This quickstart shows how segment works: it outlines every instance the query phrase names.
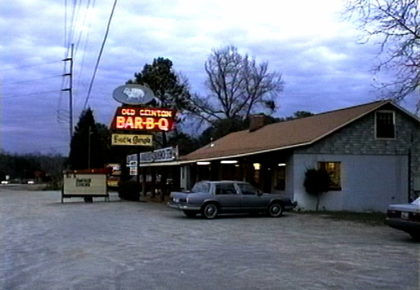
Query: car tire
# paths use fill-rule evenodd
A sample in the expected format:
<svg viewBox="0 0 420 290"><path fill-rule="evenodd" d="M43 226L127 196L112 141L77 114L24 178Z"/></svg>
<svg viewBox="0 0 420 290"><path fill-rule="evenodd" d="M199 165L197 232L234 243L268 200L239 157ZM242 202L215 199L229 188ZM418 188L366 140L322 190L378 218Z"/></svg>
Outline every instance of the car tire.
<svg viewBox="0 0 420 290"><path fill-rule="evenodd" d="M185 210L183 211L185 215L186 216L190 218L192 218L196 216L196 212Z"/></svg>
<svg viewBox="0 0 420 290"><path fill-rule="evenodd" d="M203 217L207 218L208 219L213 219L217 216L218 212L218 208L216 204L214 203L206 203L202 208L201 212Z"/></svg>
<svg viewBox="0 0 420 290"><path fill-rule="evenodd" d="M279 217L283 215L283 209L284 211L282 204L278 202L274 202L270 204L268 208L268 213L270 217Z"/></svg>

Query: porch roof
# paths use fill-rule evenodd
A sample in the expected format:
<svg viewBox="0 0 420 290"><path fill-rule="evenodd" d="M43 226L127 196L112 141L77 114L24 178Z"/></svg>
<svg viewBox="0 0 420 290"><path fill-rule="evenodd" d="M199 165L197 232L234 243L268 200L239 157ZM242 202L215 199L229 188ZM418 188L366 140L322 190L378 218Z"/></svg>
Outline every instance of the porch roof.
<svg viewBox="0 0 420 290"><path fill-rule="evenodd" d="M387 104L392 104L392 101L378 101L370 103L356 106L323 113L304 118L270 124L263 127L255 131L245 130L231 133L199 149L180 158L180 163L188 163L192 162L234 158L285 149L309 145L329 135L343 127Z"/></svg>

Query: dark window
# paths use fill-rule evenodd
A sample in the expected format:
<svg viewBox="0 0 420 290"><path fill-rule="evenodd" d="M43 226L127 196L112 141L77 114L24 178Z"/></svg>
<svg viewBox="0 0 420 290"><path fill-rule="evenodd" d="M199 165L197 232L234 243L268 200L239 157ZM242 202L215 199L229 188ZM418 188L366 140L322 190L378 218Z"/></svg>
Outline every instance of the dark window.
<svg viewBox="0 0 420 290"><path fill-rule="evenodd" d="M225 195L228 194L236 194L236 190L235 189L234 184L230 183L223 183L221 184L216 184L216 194L221 194Z"/></svg>
<svg viewBox="0 0 420 290"><path fill-rule="evenodd" d="M341 163L339 162L319 162L319 168L324 170L329 173L330 179L330 183L329 190L341 190Z"/></svg>
<svg viewBox="0 0 420 290"><path fill-rule="evenodd" d="M395 124L394 113L392 112L380 111L381 112L376 112L376 138L395 138Z"/></svg>
<svg viewBox="0 0 420 290"><path fill-rule="evenodd" d="M258 193L258 189L257 189L251 185L247 183L238 183L238 187L239 187L242 193L242 194L247 195L256 195Z"/></svg>
<svg viewBox="0 0 420 290"><path fill-rule="evenodd" d="M275 183L274 188L277 190L285 190L286 184L286 166L278 166L275 172Z"/></svg>

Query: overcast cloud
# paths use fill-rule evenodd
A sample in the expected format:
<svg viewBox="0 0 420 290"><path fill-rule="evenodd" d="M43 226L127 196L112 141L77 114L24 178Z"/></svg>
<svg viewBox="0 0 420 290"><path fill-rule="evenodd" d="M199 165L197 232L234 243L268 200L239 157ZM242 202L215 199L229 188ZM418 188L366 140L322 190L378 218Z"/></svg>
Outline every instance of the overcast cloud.
<svg viewBox="0 0 420 290"><path fill-rule="evenodd" d="M180 72L188 78L193 92L206 95L204 64L212 49L232 45L260 61L269 61L269 69L282 72L285 83L284 91L279 97L280 108L276 116L288 116L299 110L317 113L376 100L380 95L372 87L373 76L370 70L374 64L378 48L371 44L358 45L359 35L355 25L344 20L341 14L345 1L329 0L273 1L267 0L251 1L201 0L157 1L119 0L88 104L94 111L97 122L109 124L118 104L112 97L112 91L127 81L146 64L161 56L172 60L176 71ZM71 22L74 1L38 0L1 1L0 11L0 149L9 152L25 153L34 152L67 154L69 149L68 106L68 94L59 92L68 85L63 80L64 64L61 60L65 57L68 44L65 37L75 43L74 92L74 123L76 123L85 102L88 87L114 0L94 1L84 1L75 8L75 21ZM413 112L415 100L408 99L402 106Z"/></svg>

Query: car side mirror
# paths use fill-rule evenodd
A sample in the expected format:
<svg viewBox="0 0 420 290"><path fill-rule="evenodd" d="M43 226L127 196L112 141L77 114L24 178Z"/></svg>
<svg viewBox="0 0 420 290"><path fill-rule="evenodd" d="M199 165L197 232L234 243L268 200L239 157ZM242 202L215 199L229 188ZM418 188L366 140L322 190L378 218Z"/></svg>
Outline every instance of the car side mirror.
<svg viewBox="0 0 420 290"><path fill-rule="evenodd" d="M259 196L263 195L263 192L259 190L257 192L258 197Z"/></svg>

